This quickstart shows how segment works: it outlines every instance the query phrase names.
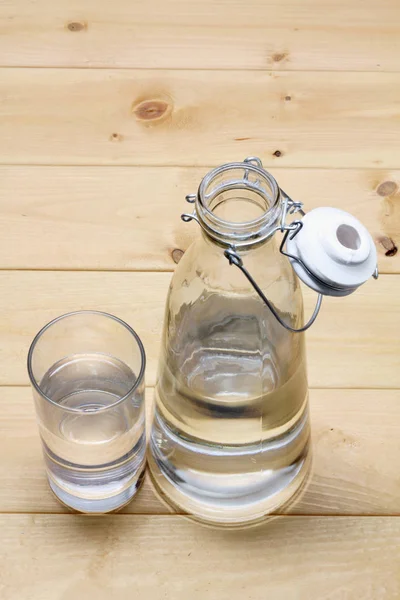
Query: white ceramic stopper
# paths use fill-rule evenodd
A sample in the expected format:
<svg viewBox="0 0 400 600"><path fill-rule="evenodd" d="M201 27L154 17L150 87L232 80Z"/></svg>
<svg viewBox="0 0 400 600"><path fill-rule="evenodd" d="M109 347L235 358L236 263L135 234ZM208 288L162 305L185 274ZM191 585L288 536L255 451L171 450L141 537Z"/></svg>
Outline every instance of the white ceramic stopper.
<svg viewBox="0 0 400 600"><path fill-rule="evenodd" d="M302 220L303 226L294 238L290 240L290 233L287 240L287 249L288 253L300 258L312 275L308 273L298 261L291 259L292 265L300 279L307 285L316 291L326 295L341 296L350 294L371 277L375 271L377 262L376 248L371 236L365 227L352 215L339 209L327 207L321 207L308 212Z"/></svg>

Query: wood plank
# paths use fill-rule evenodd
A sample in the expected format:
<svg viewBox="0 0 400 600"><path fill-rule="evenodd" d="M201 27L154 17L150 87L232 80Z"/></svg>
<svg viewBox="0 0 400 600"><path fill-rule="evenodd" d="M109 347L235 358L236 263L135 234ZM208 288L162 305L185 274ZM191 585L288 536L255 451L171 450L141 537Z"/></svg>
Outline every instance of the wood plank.
<svg viewBox="0 0 400 600"><path fill-rule="evenodd" d="M398 140L400 136L400 121L397 117L400 103L400 75L395 73L364 73L221 71L94 70L74 69L6 69L0 70L0 138L0 164L155 165L209 165L234 160L244 155L259 155L266 166L398 168Z"/></svg>
<svg viewBox="0 0 400 600"><path fill-rule="evenodd" d="M66 272L27 272L2 271L0 277L0 385L28 383L25 365L25 357L34 334L49 320L68 311L82 309L98 309L118 315L136 328L144 343L148 357L146 380L149 385L154 384L166 294L170 279L170 273ZM325 298L320 316L307 334L309 375L312 387L400 388L400 325L398 296L400 292L400 275L383 275L376 283L373 279L348 298ZM311 314L317 296L310 290L305 288L306 315Z"/></svg>
<svg viewBox="0 0 400 600"><path fill-rule="evenodd" d="M400 71L400 45L398 33L400 10L397 0L387 0L378 4L371 2L337 2L310 0L302 2L266 0L252 0L245 5L237 0L186 0L184 6L177 0L143 3L117 0L111 4L94 0L60 0L49 7L47 0L15 1L0 3L0 65L12 66L182 68L237 69L341 70Z"/></svg>
<svg viewBox="0 0 400 600"><path fill-rule="evenodd" d="M1 584L3 600L68 600L74 598L126 600L133 597L155 600L191 598L197 600L212 597L221 600L238 600L244 598L259 600L269 597L279 600L339 599L354 600L387 600L399 597L400 519L394 517L376 518L361 518L279 517L266 528L238 532L214 530L190 523L178 516L142 516L114 515L100 519L81 516L5 515L0 518L1 531L0 554L2 567Z"/></svg>
<svg viewBox="0 0 400 600"><path fill-rule="evenodd" d="M196 189L207 168L143 167L56 167L0 166L0 268L14 268L47 269L172 270L181 253L188 247L197 231L194 225L184 225L178 216L186 209L184 196ZM395 252L400 243L400 171L370 170L281 169L273 168L273 174L286 191L304 202L307 210L324 205L334 206L351 212L365 224L375 239L378 251L380 272L400 272L400 252Z"/></svg>
<svg viewBox="0 0 400 600"><path fill-rule="evenodd" d="M303 497L291 510L291 514L389 515L400 515L400 483L398 477L398 465L400 461L400 447L398 443L398 424L400 416L400 390L327 390L313 389L310 393L310 399L314 462L312 479ZM47 485L44 469L30 388L26 387L2 387L0 394L0 512L60 513L67 510L57 502ZM157 498L147 478L143 488L123 512L141 514L164 514L170 512ZM153 397L153 389L147 388L147 423L150 424L150 409Z"/></svg>

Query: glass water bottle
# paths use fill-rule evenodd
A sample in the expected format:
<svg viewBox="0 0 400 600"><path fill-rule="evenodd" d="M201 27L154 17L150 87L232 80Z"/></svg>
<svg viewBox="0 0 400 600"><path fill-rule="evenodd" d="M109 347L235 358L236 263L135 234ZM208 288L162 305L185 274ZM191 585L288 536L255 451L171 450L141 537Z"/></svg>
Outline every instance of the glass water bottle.
<svg viewBox="0 0 400 600"><path fill-rule="evenodd" d="M279 315L295 329L303 325L303 303L299 283L288 259L279 252L276 233L282 217L282 196L275 180L257 164L249 162L225 165L210 172L202 181L195 202L195 213L185 217L197 219L202 232L184 254L173 277L168 295L156 392L149 461L153 482L160 493L172 506L204 522L234 526L256 522L285 505L301 489L307 478L311 462L306 363L303 333L290 332L280 324L239 269L230 267L224 251L231 249L238 251L246 266Z"/></svg>
<svg viewBox="0 0 400 600"><path fill-rule="evenodd" d="M208 173L202 181L197 194L186 196L194 206L194 213L182 215L184 221L195 220L200 225L201 233L185 253L173 277L168 295L151 433L149 463L153 482L163 498L175 508L203 522L234 527L261 522L271 513L279 511L296 498L308 479L311 460L306 363L303 332L315 321L323 295L344 296L353 292L369 278L378 276L374 242L365 227L351 215L338 209L321 207L304 214L301 203L289 199L257 158L247 158L244 162L226 164ZM318 293L316 307L308 323L304 324L302 296L298 277ZM286 223L287 214L302 214L302 219Z"/></svg>

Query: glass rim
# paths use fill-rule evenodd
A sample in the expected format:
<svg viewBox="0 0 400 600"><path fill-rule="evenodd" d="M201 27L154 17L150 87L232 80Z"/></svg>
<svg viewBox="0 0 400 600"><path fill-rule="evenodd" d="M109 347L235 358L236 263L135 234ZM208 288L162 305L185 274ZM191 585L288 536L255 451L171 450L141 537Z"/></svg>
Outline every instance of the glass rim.
<svg viewBox="0 0 400 600"><path fill-rule="evenodd" d="M30 346L27 357L27 368L30 381L35 390L47 401L51 404L64 411L87 416L96 414L107 411L114 408L128 399L134 392L143 380L146 364L146 356L143 344L139 336L131 326L123 320L116 316L103 311L91 310L79 310L66 313L54 318L40 329L33 339ZM83 315L88 314L109 318L121 325L132 335L137 343L140 352L141 362L140 370L135 382L126 394L108 406L102 407L94 411L89 412L76 408L63 406L55 401L44 393L33 374L32 359L35 348L42 335L51 327L60 321L66 318L78 315Z"/></svg>
<svg viewBox="0 0 400 600"><path fill-rule="evenodd" d="M210 219L223 226L232 226L245 228L249 226L256 226L265 222L267 215L269 217L278 204L280 199L279 187L274 177L265 169L251 163L239 162L234 162L221 165L211 170L205 175L200 183L198 190L197 198L200 205ZM273 195L272 204L259 216L250 220L237 223L229 221L218 216L211 210L210 210L205 202L205 190L212 180L222 173L236 169L242 169L250 171L259 175L269 184ZM264 193L259 195L264 198Z"/></svg>

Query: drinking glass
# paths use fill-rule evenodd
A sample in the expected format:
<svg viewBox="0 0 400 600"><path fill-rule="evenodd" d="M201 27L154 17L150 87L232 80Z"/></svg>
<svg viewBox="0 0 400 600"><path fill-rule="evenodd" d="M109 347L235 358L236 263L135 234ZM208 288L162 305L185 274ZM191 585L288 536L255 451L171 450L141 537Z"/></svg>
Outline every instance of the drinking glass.
<svg viewBox="0 0 400 600"><path fill-rule="evenodd" d="M139 487L144 476L146 439L145 432L144 391L145 353L141 340L132 328L120 319L109 314L95 311L79 311L60 316L46 325L34 338L28 354L28 371L32 386L38 423L48 478L51 489L62 503L81 512L96 513L108 512L119 508L131 500Z"/></svg>

